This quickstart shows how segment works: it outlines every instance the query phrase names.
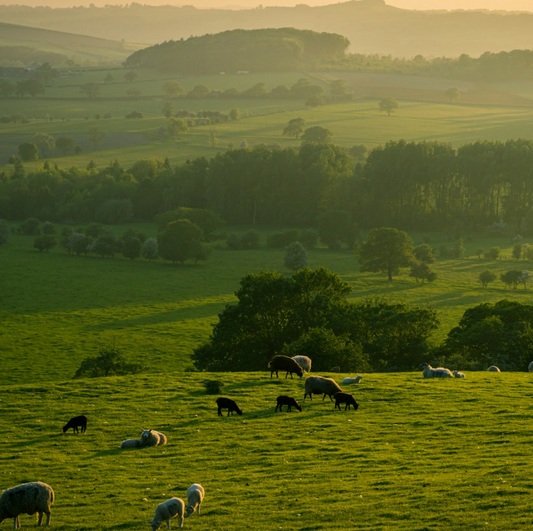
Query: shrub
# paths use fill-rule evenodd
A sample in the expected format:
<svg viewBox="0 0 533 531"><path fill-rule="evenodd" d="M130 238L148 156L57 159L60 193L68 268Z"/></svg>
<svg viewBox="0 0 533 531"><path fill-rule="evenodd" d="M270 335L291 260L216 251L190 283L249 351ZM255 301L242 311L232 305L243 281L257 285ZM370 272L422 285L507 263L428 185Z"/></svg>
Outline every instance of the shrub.
<svg viewBox="0 0 533 531"><path fill-rule="evenodd" d="M99 350L100 354L95 357L90 357L83 360L79 368L75 373L74 378L113 376L117 376L129 374L137 374L145 369L142 364L134 363L129 363L126 359L115 347L111 348L105 347Z"/></svg>
<svg viewBox="0 0 533 531"><path fill-rule="evenodd" d="M429 245L424 243L414 248L413 254L417 260L424 262L427 264L435 263L436 259L434 249Z"/></svg>
<svg viewBox="0 0 533 531"><path fill-rule="evenodd" d="M36 218L28 218L19 226L19 232L24 235L34 236L39 234L40 230L41 221Z"/></svg>
<svg viewBox="0 0 533 531"><path fill-rule="evenodd" d="M484 258L490 260L495 260L499 259L500 255L500 248L498 247L492 247L489 251L484 254Z"/></svg>
<svg viewBox="0 0 533 531"><path fill-rule="evenodd" d="M250 249L256 249L259 247L260 237L259 233L255 230L251 230L242 235L241 240L241 248L249 250Z"/></svg>
<svg viewBox="0 0 533 531"><path fill-rule="evenodd" d="M218 394L221 392L221 388L225 385L222 381L218 380L206 380L204 381L204 385L207 394Z"/></svg>
<svg viewBox="0 0 533 531"><path fill-rule="evenodd" d="M308 254L304 247L298 241L294 241L286 247L286 250L284 260L285 265L291 270L296 271L308 265Z"/></svg>
<svg viewBox="0 0 533 531"><path fill-rule="evenodd" d="M140 119L144 118L144 116L142 112L137 111L133 111L125 116L126 119Z"/></svg>
<svg viewBox="0 0 533 531"><path fill-rule="evenodd" d="M50 222L47 221L40 226L40 230L41 234L53 235L56 234L56 229L54 225Z"/></svg>
<svg viewBox="0 0 533 531"><path fill-rule="evenodd" d="M7 243L9 240L9 231L8 226L5 220L0 220L0 245Z"/></svg>
<svg viewBox="0 0 533 531"><path fill-rule="evenodd" d="M281 232L277 232L270 235L267 239L267 246L273 248L281 248L285 247L294 241L297 241L299 237L299 231L296 229L292 229L290 230L286 230Z"/></svg>
<svg viewBox="0 0 533 531"><path fill-rule="evenodd" d="M486 288L490 282L494 281L496 278L496 274L490 270L486 270L480 273L478 278L481 283L483 288Z"/></svg>
<svg viewBox="0 0 533 531"><path fill-rule="evenodd" d="M143 244L141 248L141 256L146 259L150 261L158 258L159 254L158 253L158 249L157 240L154 238L148 238Z"/></svg>
<svg viewBox="0 0 533 531"><path fill-rule="evenodd" d="M54 236L49 234L40 234L35 240L34 244L34 248L38 249L40 252L45 251L47 252L57 244L56 240Z"/></svg>

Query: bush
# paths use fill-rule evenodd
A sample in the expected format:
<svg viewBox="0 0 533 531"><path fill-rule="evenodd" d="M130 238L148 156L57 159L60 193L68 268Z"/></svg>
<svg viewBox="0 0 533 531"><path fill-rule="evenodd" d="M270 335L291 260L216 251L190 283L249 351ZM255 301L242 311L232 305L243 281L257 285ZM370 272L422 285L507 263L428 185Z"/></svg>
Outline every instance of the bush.
<svg viewBox="0 0 533 531"><path fill-rule="evenodd" d="M218 380L206 380L204 381L204 385L207 394L218 394L221 392L221 388L225 385L222 381Z"/></svg>
<svg viewBox="0 0 533 531"><path fill-rule="evenodd" d="M136 374L146 369L142 364L134 363L129 363L125 358L115 347L111 348L105 347L99 350L99 356L86 358L81 364L79 368L75 373L74 378L113 376L119 376L129 374Z"/></svg>
<svg viewBox="0 0 533 531"><path fill-rule="evenodd" d="M56 227L50 222L45 222L40 226L40 230L41 234L53 235L56 234Z"/></svg>
<svg viewBox="0 0 533 531"><path fill-rule="evenodd" d="M286 247L286 250L284 260L285 266L292 270L296 271L308 265L308 254L304 247L297 241L294 241Z"/></svg>
<svg viewBox="0 0 533 531"><path fill-rule="evenodd" d="M34 236L40 234L40 229L41 221L36 218L28 218L19 226L19 232L24 235Z"/></svg>
<svg viewBox="0 0 533 531"><path fill-rule="evenodd" d="M254 230L250 230L244 234L241 238L241 248L249 250L252 249L258 249L260 241L260 236L258 232Z"/></svg>
<svg viewBox="0 0 533 531"><path fill-rule="evenodd" d="M482 288L486 288L490 282L493 282L496 278L496 274L489 270L485 270L479 274L478 280L482 283Z"/></svg>
<svg viewBox="0 0 533 531"><path fill-rule="evenodd" d="M489 251L484 254L484 258L490 260L495 260L499 259L500 255L500 248L498 247L492 247Z"/></svg>
<svg viewBox="0 0 533 531"><path fill-rule="evenodd" d="M148 238L143 244L141 248L141 256L146 259L150 261L158 258L159 254L158 253L158 249L157 240L154 238Z"/></svg>
<svg viewBox="0 0 533 531"><path fill-rule="evenodd" d="M319 239L319 235L317 231L313 229L306 229L300 233L298 240L306 249L310 250L315 248L317 244Z"/></svg>
<svg viewBox="0 0 533 531"><path fill-rule="evenodd" d="M49 234L42 234L36 238L34 244L34 248L38 249L40 252L44 251L48 252L51 248L55 247L57 243L55 237Z"/></svg>
<svg viewBox="0 0 533 531"><path fill-rule="evenodd" d="M8 226L5 220L0 220L0 245L7 243L9 240L9 231Z"/></svg>
<svg viewBox="0 0 533 531"><path fill-rule="evenodd" d="M140 119L144 118L144 116L142 112L137 111L133 111L125 116L126 119Z"/></svg>
<svg viewBox="0 0 533 531"><path fill-rule="evenodd" d="M272 234L268 237L266 242L268 247L275 248L281 248L285 247L294 241L297 241L300 235L298 229L292 229L290 230L286 230L281 232L277 232Z"/></svg>

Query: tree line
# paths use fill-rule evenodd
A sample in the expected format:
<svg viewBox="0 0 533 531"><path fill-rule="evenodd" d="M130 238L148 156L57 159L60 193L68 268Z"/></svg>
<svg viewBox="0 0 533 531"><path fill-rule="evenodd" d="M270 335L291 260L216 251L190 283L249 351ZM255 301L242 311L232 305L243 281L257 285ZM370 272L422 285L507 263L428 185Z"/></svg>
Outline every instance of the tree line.
<svg viewBox="0 0 533 531"><path fill-rule="evenodd" d="M371 151L365 161L358 161L347 150L332 144L305 142L298 148L277 149L266 147L231 149L209 158L201 157L173 166L166 160L154 159L140 160L127 170L116 161L99 170L92 161L87 168L62 169L45 163L42 169L26 174L22 164L16 163L13 170L0 172L0 208L7 220L36 217L50 221L120 223L129 219L152 220L157 214L183 206L213 210L229 224L316 227L321 214L331 210L347 212L352 223L365 228L384 226L413 230L452 230L458 233L482 231L511 232L527 235L533 232L533 142L528 140L510 140L506 142L490 141L466 144L454 150L450 144L435 142L390 142Z"/></svg>

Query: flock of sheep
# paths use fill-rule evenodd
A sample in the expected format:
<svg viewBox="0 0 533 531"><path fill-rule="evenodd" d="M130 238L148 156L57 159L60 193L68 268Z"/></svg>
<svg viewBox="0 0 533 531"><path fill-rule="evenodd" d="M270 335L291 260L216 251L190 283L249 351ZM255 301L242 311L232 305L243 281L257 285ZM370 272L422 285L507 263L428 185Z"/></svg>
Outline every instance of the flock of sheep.
<svg viewBox="0 0 533 531"><path fill-rule="evenodd" d="M20 527L19 514L38 514L38 526L42 523L43 515L47 515L46 526L50 524L51 513L50 508L55 498L53 489L45 483L38 481L23 484L7 489L0 495L0 523L7 518L13 518L13 530ZM154 517L150 522L153 531L157 530L164 520L167 524L167 528L170 529L170 518L178 517L179 529L183 524L184 518L196 512L200 515L200 507L205 495L204 489L199 483L195 483L187 489L187 506L180 498L174 497L156 506ZM341 403L345 405L345 410L351 408L358 409L358 404L352 395L344 392L333 379L317 376L309 376L305 381L304 403L308 396L312 400L313 395L323 395L323 401L326 395L335 400L335 408L340 408ZM304 372L310 372L312 363L310 358L303 356L291 357L276 355L267 366L271 371L271 378L280 371L286 371L286 376L296 374L301 378ZM153 430L142 430L140 439L127 439L121 443L120 449L148 447L167 444L167 438L163 433ZM463 373L440 367L434 368L426 363L421 364L424 378L441 378L446 377L465 378ZM228 416L234 412L242 416L242 411L233 399L222 397L217 399L218 415L222 416L222 409L228 409ZM301 412L302 408L293 397L282 395L277 397L275 412L282 411L282 406L287 406L287 412L291 411L292 407ZM77 433L79 427L84 433L87 426L87 417L82 415L72 418L63 428L64 433L70 429ZM341 384L352 384L359 383L363 377L359 376L355 378L345 378ZM488 372L500 372L499 368L493 365L488 368ZM533 372L533 361L528 368L529 372Z"/></svg>

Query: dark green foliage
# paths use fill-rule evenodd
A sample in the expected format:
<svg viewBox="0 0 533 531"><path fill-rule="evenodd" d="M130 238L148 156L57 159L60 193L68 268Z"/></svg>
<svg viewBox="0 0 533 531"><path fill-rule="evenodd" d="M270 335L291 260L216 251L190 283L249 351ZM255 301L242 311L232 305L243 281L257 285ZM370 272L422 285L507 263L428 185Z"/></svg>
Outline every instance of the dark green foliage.
<svg viewBox="0 0 533 531"><path fill-rule="evenodd" d="M122 251L122 255L133 260L141 256L142 243L140 239L133 237L124 242Z"/></svg>
<svg viewBox="0 0 533 531"><path fill-rule="evenodd" d="M345 244L352 250L356 242L360 237L359 231L351 219L351 216L349 212L337 210L329 210L320 215L319 222L319 233L321 241L328 246L329 249L338 250Z"/></svg>
<svg viewBox="0 0 533 531"><path fill-rule="evenodd" d="M72 138L61 136L57 138L55 143L55 147L61 151L64 156L70 152L74 152L76 145L75 141Z"/></svg>
<svg viewBox="0 0 533 531"><path fill-rule="evenodd" d="M466 310L458 325L450 331L443 345L443 352L447 355L456 354L461 356L479 369L484 369L493 364L504 370L526 370L531 358L531 354L533 347L533 306L509 300L502 300L494 304L485 303Z"/></svg>
<svg viewBox="0 0 533 531"><path fill-rule="evenodd" d="M299 239L300 233L298 229L291 229L280 232L276 232L268 236L266 243L268 247L275 248L281 248L285 247L290 244L290 243Z"/></svg>
<svg viewBox="0 0 533 531"><path fill-rule="evenodd" d="M9 228L6 221L1 219L0 220L0 245L6 244L9 240Z"/></svg>
<svg viewBox="0 0 533 531"><path fill-rule="evenodd" d="M179 262L183 264L187 259L197 259L201 246L201 241L203 238L203 230L187 219L180 219L180 220L169 223L165 229L160 232L157 239L159 254L162 258L172 261L174 263Z"/></svg>
<svg viewBox="0 0 533 531"><path fill-rule="evenodd" d="M159 255L158 250L157 240L154 238L148 238L143 244L141 248L141 256L146 259L150 261L158 258Z"/></svg>
<svg viewBox="0 0 533 531"><path fill-rule="evenodd" d="M329 129L319 126L312 126L314 127L307 128L301 136L302 142L317 143L329 143L332 137L332 133Z"/></svg>
<svg viewBox="0 0 533 531"><path fill-rule="evenodd" d="M90 357L83 360L79 368L75 373L74 378L90 378L110 376L120 376L128 374L136 374L146 369L142 364L128 362L122 353L117 349L104 347L99 350L100 354L95 357Z"/></svg>
<svg viewBox="0 0 533 531"><path fill-rule="evenodd" d="M409 266L412 257L413 243L410 237L405 232L392 228L381 228L379 229L374 229L369 233L366 241L359 245L356 251L361 267L361 271L378 272L386 272L389 281L392 281L392 276L399 273L399 268Z"/></svg>
<svg viewBox="0 0 533 531"><path fill-rule="evenodd" d="M484 258L490 260L495 260L499 259L500 255L500 251L501 252L499 247L493 247L490 249L484 254Z"/></svg>
<svg viewBox="0 0 533 531"><path fill-rule="evenodd" d="M24 235L38 235L40 231L41 221L36 218L27 218L19 227L19 232Z"/></svg>
<svg viewBox="0 0 533 531"><path fill-rule="evenodd" d="M413 254L416 259L425 263L430 264L435 263L436 259L433 248L428 244L425 243L417 246L413 249Z"/></svg>
<svg viewBox="0 0 533 531"><path fill-rule="evenodd" d="M44 86L42 82L36 79L27 79L22 81L17 82L15 92L17 96L23 97L27 94L33 98L40 94L44 94L45 90Z"/></svg>
<svg viewBox="0 0 533 531"><path fill-rule="evenodd" d="M87 236L95 239L101 235L105 234L106 232L106 228L100 223L91 223L85 230L84 232Z"/></svg>
<svg viewBox="0 0 533 531"><path fill-rule="evenodd" d="M409 276L416 279L417 283L421 281L423 284L425 281L432 282L437 279L437 273L431 270L428 263L418 260L412 262L411 266L411 270Z"/></svg>
<svg viewBox="0 0 533 531"><path fill-rule="evenodd" d="M89 246L91 243L91 238L85 234L80 232L72 232L69 237L67 247L69 254L74 253L79 256L81 253L86 255L89 251Z"/></svg>
<svg viewBox="0 0 533 531"><path fill-rule="evenodd" d="M113 258L117 250L117 242L114 236L110 233L104 233L96 238L94 242L89 245L88 250L93 253L97 254L103 258L106 257Z"/></svg>
<svg viewBox="0 0 533 531"><path fill-rule="evenodd" d="M56 227L51 223L47 221L42 224L39 229L42 234L52 235L56 234Z"/></svg>
<svg viewBox="0 0 533 531"><path fill-rule="evenodd" d="M308 266L309 259L308 258L308 254L306 250L300 242L294 241L286 247L284 260L285 266L292 270L292 271L296 271L304 267Z"/></svg>
<svg viewBox="0 0 533 531"><path fill-rule="evenodd" d="M222 71L269 71L292 70L309 67L314 67L322 61L334 59L343 55L349 43L347 39L339 35L287 28L279 29L235 30L177 41L169 41L137 51L126 60L126 66L134 67L140 66L190 74L218 73Z"/></svg>
<svg viewBox="0 0 533 531"><path fill-rule="evenodd" d="M299 235L298 234L298 239L305 248L309 250L315 248L319 240L319 236L318 232L313 229L308 229L301 231Z"/></svg>
<svg viewBox="0 0 533 531"><path fill-rule="evenodd" d="M246 250L257 249L260 243L260 236L258 232L254 230L250 230L245 233L241 236L241 248Z"/></svg>
<svg viewBox="0 0 533 531"><path fill-rule="evenodd" d="M483 288L486 288L490 282L493 282L497 277L495 273L489 270L486 270L480 273L478 278L481 283Z"/></svg>
<svg viewBox="0 0 533 531"><path fill-rule="evenodd" d="M526 288L527 274L525 276L523 271L519 270L510 270L500 275L500 280L505 283L505 285L509 287L513 287L513 290L517 288L519 284L524 283L524 288Z"/></svg>
<svg viewBox="0 0 533 531"><path fill-rule="evenodd" d="M39 156L39 149L35 143L26 142L18 146L18 151L20 156L23 161L33 161L38 160Z"/></svg>
<svg viewBox="0 0 533 531"><path fill-rule="evenodd" d="M523 244L518 242L513 244L512 255L516 260L519 260L521 257L523 248Z"/></svg>
<svg viewBox="0 0 533 531"><path fill-rule="evenodd" d="M57 243L56 239L53 235L49 234L40 234L35 240L34 244L34 248L38 249L40 252L44 251L48 252L51 248L55 247Z"/></svg>
<svg viewBox="0 0 533 531"><path fill-rule="evenodd" d="M142 112L138 111L132 111L132 112L127 114L125 117L127 119L140 119L144 118L144 114Z"/></svg>
<svg viewBox="0 0 533 531"><path fill-rule="evenodd" d="M95 217L98 222L106 224L121 224L130 221L133 216L132 203L130 199L113 199L104 202L101 207L96 210Z"/></svg>
<svg viewBox="0 0 533 531"><path fill-rule="evenodd" d="M220 394L221 390L221 389L224 385L223 381L217 380L206 380L204 381L204 385L207 394Z"/></svg>
<svg viewBox="0 0 533 531"><path fill-rule="evenodd" d="M175 210L165 212L156 216L154 219L155 224L157 225L158 231L164 230L170 222L180 220L187 219L202 229L203 232L206 236L225 225L224 220L217 214L211 210L203 209L181 207Z"/></svg>
<svg viewBox="0 0 533 531"><path fill-rule="evenodd" d="M332 330L325 328L311 328L308 332L295 341L285 347L281 353L291 357L301 355L311 357L314 371L330 371L331 367L339 366L343 372L367 372L371 370L368 358L368 355L364 354L360 343L352 341L350 337L346 335L340 336L336 335Z"/></svg>
<svg viewBox="0 0 533 531"><path fill-rule="evenodd" d="M389 116L393 113L398 109L398 103L395 98L390 97L386 97L388 98L385 98L379 102L379 110L382 112L386 112Z"/></svg>
<svg viewBox="0 0 533 531"><path fill-rule="evenodd" d="M299 137L305 130L305 119L301 118L290 119L283 131L283 135L288 136L294 136L297 141Z"/></svg>

